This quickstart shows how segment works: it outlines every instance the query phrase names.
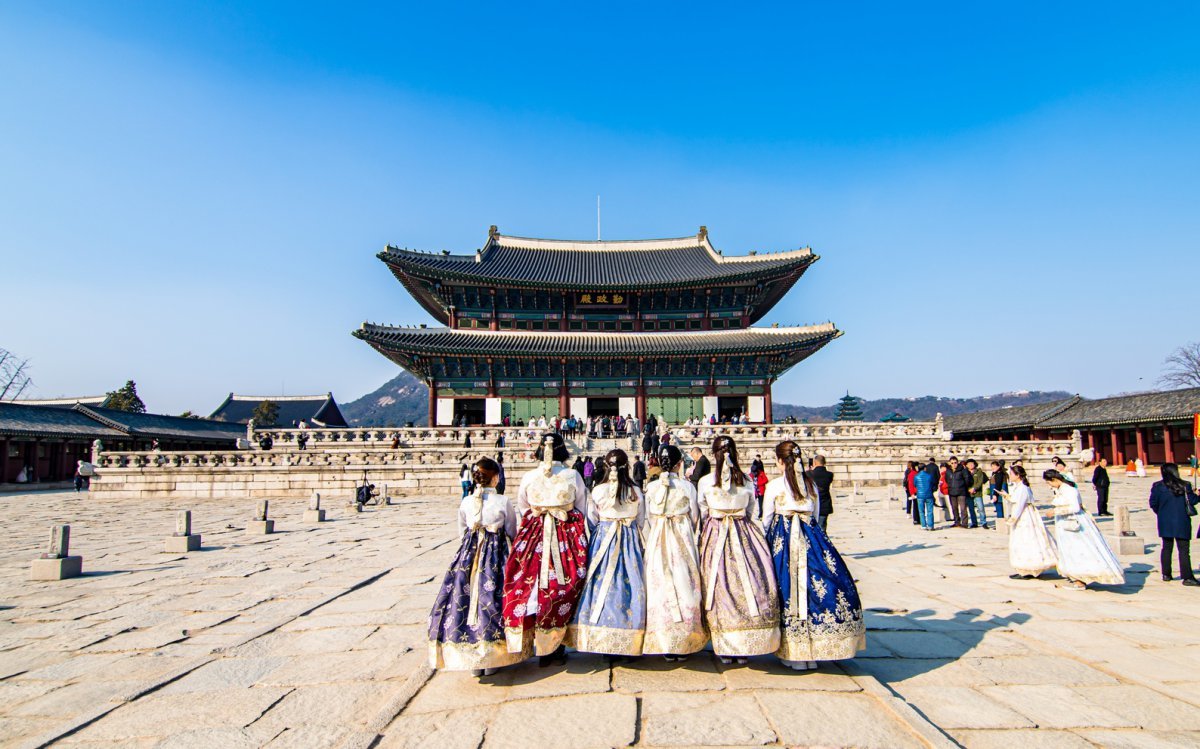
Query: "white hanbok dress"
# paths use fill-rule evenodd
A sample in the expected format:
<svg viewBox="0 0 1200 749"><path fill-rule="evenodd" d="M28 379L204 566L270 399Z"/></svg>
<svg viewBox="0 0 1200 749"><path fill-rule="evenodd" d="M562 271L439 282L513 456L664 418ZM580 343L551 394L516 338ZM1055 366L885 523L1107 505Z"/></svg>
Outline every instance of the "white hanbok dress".
<svg viewBox="0 0 1200 749"><path fill-rule="evenodd" d="M1063 483L1054 495L1055 533L1058 549L1058 570L1061 575L1075 581L1116 585L1123 584L1125 580L1122 566L1104 539L1093 519L1082 506L1080 495L1077 488Z"/></svg>
<svg viewBox="0 0 1200 749"><path fill-rule="evenodd" d="M1050 535L1041 516L1034 504L1032 489L1016 480L1010 487L1009 499L1013 503L1011 519L1012 527L1009 539L1010 564L1017 574L1037 576L1057 565L1057 551L1055 541Z"/></svg>
<svg viewBox="0 0 1200 749"><path fill-rule="evenodd" d="M701 577L696 539L700 520L700 513L695 485L674 473L665 473L647 485L646 496L647 519L645 548L647 615L643 654L684 655L702 650L708 642L701 607Z"/></svg>

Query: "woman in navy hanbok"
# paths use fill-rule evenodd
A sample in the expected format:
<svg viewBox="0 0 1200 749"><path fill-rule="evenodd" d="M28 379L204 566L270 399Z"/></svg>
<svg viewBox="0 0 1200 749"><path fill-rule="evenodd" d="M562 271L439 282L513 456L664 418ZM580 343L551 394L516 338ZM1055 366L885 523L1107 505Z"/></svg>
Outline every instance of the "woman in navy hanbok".
<svg viewBox="0 0 1200 749"><path fill-rule="evenodd" d="M431 667L449 670L472 670L478 676L525 659L529 652L511 653L507 647L503 618L503 598L504 576L510 541L516 530L516 513L507 497L496 492L495 488L500 472L499 464L488 458L482 458L472 467L472 478L476 488L473 493L462 499L458 514L458 529L462 537L460 547L446 574L431 613L428 632Z"/></svg>
<svg viewBox="0 0 1200 749"><path fill-rule="evenodd" d="M784 474L768 483L764 497L763 512L767 539L771 549L781 603L781 640L777 655L785 665L797 670L815 669L817 661L853 658L858 650L865 648L865 626L861 602L853 579L841 557L817 522L814 488L809 477L803 474L803 489L796 467L801 460L800 447L789 439L776 446L777 465Z"/></svg>

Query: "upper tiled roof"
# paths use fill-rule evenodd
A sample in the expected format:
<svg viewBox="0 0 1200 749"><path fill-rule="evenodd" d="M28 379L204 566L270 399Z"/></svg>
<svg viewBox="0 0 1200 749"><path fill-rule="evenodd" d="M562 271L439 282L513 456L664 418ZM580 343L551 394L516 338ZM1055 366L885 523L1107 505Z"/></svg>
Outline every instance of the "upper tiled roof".
<svg viewBox="0 0 1200 749"><path fill-rule="evenodd" d="M0 402L0 435L19 439L46 438L94 439L125 436L123 432L100 423L86 414L72 408L32 405L16 402Z"/></svg>
<svg viewBox="0 0 1200 749"><path fill-rule="evenodd" d="M1009 430L1030 429L1043 420L1069 408L1081 399L1077 396L1070 398L1042 403L947 416L944 420L945 429L959 435Z"/></svg>
<svg viewBox="0 0 1200 749"><path fill-rule="evenodd" d="M245 437L245 430L232 424L206 419L144 413L134 413L113 409L80 405L75 407L76 411L126 435L152 439L181 440L220 443L234 443L240 437Z"/></svg>
<svg viewBox="0 0 1200 749"><path fill-rule="evenodd" d="M342 427L348 426L332 394L305 396L259 396L237 395L231 392L224 402L217 407L209 418L225 422L245 424L252 416L254 411L260 403L266 400L273 401L278 407L277 425L291 428L303 420L317 426Z"/></svg>
<svg viewBox="0 0 1200 749"><path fill-rule="evenodd" d="M1143 393L1092 400L1082 400L1069 409L1038 423L1039 428L1056 430L1095 427L1146 424L1159 424L1163 422L1190 419L1195 414L1200 412L1200 387L1179 390Z"/></svg>
<svg viewBox="0 0 1200 749"><path fill-rule="evenodd" d="M577 241L536 239L500 235L493 229L485 246L474 255L433 254L388 247L378 255L398 274L425 275L434 279L455 278L490 284L567 289L616 289L631 290L678 286L692 286L714 282L729 282L752 277L779 276L802 271L820 257L807 249L747 256L725 257L713 248L704 229L695 236L671 239L614 241Z"/></svg>
<svg viewBox="0 0 1200 749"><path fill-rule="evenodd" d="M462 355L469 356L502 355L532 357L580 356L611 357L678 355L726 355L783 352L818 348L841 334L832 323L811 326L684 332L543 332L456 330L445 328L407 328L365 324L353 334L379 349L406 350L426 355Z"/></svg>
<svg viewBox="0 0 1200 749"><path fill-rule="evenodd" d="M21 399L14 402L25 405L42 406L56 406L69 408L77 404L101 406L105 403L108 398L108 395L90 396L69 397L38 399Z"/></svg>

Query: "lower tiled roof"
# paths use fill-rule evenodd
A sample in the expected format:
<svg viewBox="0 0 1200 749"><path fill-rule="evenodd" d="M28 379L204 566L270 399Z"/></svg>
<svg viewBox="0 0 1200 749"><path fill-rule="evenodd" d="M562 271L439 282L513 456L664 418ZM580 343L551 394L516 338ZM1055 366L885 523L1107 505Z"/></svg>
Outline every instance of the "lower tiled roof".
<svg viewBox="0 0 1200 749"><path fill-rule="evenodd" d="M968 434L1010 430L1031 429L1041 421L1059 413L1080 401L1078 395L1070 398L1041 403L946 416L944 420L944 428L956 434Z"/></svg>
<svg viewBox="0 0 1200 749"><path fill-rule="evenodd" d="M1068 410L1039 422L1039 428L1059 430L1089 427L1152 424L1190 419L1195 414L1200 412L1200 387L1178 390L1144 393L1091 400L1082 400Z"/></svg>
<svg viewBox="0 0 1200 749"><path fill-rule="evenodd" d="M0 437L23 439L45 438L90 439L126 436L123 432L101 423L85 414L71 408L49 406L29 405L13 402L0 402Z"/></svg>

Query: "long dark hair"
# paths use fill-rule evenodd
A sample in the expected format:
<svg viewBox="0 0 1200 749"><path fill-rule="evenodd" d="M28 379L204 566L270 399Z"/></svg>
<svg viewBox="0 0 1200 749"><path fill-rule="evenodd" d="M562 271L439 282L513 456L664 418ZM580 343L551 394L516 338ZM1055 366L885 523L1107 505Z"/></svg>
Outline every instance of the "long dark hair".
<svg viewBox="0 0 1200 749"><path fill-rule="evenodd" d="M798 462L803 466L801 449L795 441L786 440L776 444L775 453L778 460L784 463L784 476L794 498L801 499L814 494L813 486L809 475L801 469L804 485L804 491L801 490L796 468Z"/></svg>
<svg viewBox="0 0 1200 749"><path fill-rule="evenodd" d="M615 475L615 480L618 485L616 495L617 505L624 505L633 495L635 486L630 476L628 456L623 449L615 448L607 453L604 458L604 481L612 480L610 474Z"/></svg>
<svg viewBox="0 0 1200 749"><path fill-rule="evenodd" d="M716 437L712 444L712 453L716 462L714 474L715 486L722 486L722 474L725 462L729 461L729 476L733 486L742 487L746 482L746 475L739 467L735 440L728 436L722 435Z"/></svg>
<svg viewBox="0 0 1200 749"><path fill-rule="evenodd" d="M1176 463L1164 463L1161 467L1161 474L1163 482L1172 493L1177 496L1182 496L1186 494L1189 487L1187 483L1180 478L1178 466Z"/></svg>
<svg viewBox="0 0 1200 749"><path fill-rule="evenodd" d="M1054 469L1049 469L1043 472L1043 479L1048 482L1055 480L1057 480L1072 487L1077 487L1076 483L1067 478L1061 473Z"/></svg>
<svg viewBox="0 0 1200 749"><path fill-rule="evenodd" d="M1013 465L1009 470L1021 483L1028 487L1029 484L1025 469L1020 465Z"/></svg>

